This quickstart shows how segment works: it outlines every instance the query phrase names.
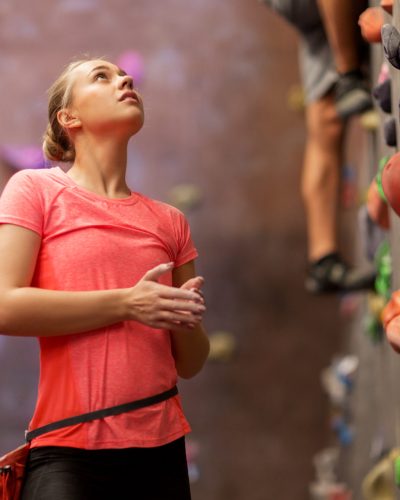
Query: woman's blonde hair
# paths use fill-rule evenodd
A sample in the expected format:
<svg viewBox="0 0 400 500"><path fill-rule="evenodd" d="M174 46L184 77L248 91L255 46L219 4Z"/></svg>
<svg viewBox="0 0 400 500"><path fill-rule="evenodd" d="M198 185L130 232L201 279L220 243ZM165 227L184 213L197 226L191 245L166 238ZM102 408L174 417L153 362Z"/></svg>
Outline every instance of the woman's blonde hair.
<svg viewBox="0 0 400 500"><path fill-rule="evenodd" d="M69 63L59 77L48 90L48 123L47 128L43 137L43 150L44 154L49 160L67 162L72 162L75 158L75 151L74 146L67 132L58 120L57 115L60 110L66 107L71 103L73 82L71 74L77 67L84 63L94 60L103 59L99 58L88 57Z"/></svg>

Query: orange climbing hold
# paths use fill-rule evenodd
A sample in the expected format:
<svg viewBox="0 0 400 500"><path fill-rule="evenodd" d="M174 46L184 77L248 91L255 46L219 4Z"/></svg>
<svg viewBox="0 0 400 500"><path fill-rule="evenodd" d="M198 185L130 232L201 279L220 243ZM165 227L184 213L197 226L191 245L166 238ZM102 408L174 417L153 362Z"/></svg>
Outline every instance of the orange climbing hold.
<svg viewBox="0 0 400 500"><path fill-rule="evenodd" d="M384 17L382 9L379 7L369 7L360 15L358 23L360 27L362 36L367 42L372 43L381 43L381 29L384 23Z"/></svg>

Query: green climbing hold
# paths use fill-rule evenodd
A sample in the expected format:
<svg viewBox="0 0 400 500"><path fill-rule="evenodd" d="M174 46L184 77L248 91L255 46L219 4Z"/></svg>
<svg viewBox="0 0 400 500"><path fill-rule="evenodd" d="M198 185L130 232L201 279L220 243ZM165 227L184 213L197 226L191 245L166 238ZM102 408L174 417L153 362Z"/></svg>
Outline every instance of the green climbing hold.
<svg viewBox="0 0 400 500"><path fill-rule="evenodd" d="M395 482L396 486L400 488L400 456L395 457L394 466Z"/></svg>
<svg viewBox="0 0 400 500"><path fill-rule="evenodd" d="M382 183L382 172L386 164L390 158L390 156L389 155L382 157L379 163L378 170L378 171L375 178L379 194L384 201L387 202L386 196L383 190Z"/></svg>
<svg viewBox="0 0 400 500"><path fill-rule="evenodd" d="M387 300L389 300L391 295L391 288L392 266L392 260L390 250L390 246L388 241L382 242L377 251L375 257L375 263L377 271L377 277L375 283L375 289L378 294L382 296Z"/></svg>

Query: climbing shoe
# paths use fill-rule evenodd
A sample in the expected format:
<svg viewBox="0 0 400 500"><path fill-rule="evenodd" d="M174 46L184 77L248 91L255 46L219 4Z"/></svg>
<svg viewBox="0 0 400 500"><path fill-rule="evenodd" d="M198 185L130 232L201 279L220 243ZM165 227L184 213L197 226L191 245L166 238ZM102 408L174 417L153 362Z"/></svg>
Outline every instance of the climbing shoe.
<svg viewBox="0 0 400 500"><path fill-rule="evenodd" d="M305 287L308 292L317 294L331 292L347 292L360 290L373 289L376 277L376 271L372 269L363 270L358 268L351 268L342 260L338 253L335 252L327 255L315 262L310 263L308 267L305 283Z"/></svg>
<svg viewBox="0 0 400 500"><path fill-rule="evenodd" d="M362 77L360 70L356 70L347 73L341 74L335 86L334 93L336 110L338 114L342 119L346 119L354 115L362 113L372 108L372 100L370 92Z"/></svg>

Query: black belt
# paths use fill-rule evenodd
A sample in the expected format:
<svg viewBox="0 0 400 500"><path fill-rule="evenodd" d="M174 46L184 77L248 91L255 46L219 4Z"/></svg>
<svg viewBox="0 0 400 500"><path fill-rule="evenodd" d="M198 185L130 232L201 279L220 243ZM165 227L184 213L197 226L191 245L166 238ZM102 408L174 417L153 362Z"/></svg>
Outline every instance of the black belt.
<svg viewBox="0 0 400 500"><path fill-rule="evenodd" d="M174 387L164 392L142 399L87 413L66 418L40 427L30 431L26 431L25 436L26 441L28 442L37 437L48 432L73 425L107 417L143 408L166 400L178 394L178 389L176 385Z"/></svg>

